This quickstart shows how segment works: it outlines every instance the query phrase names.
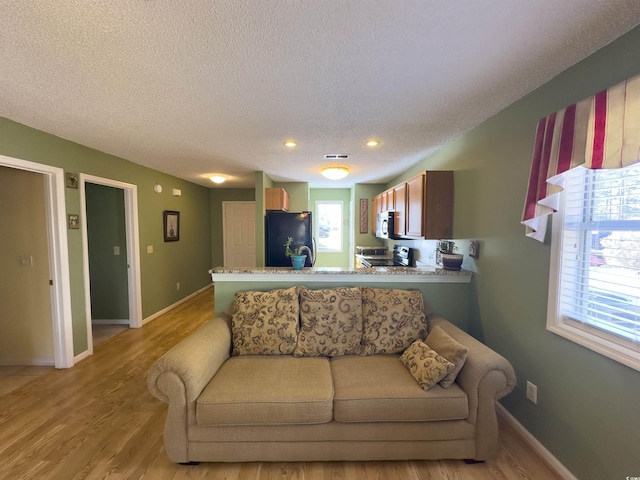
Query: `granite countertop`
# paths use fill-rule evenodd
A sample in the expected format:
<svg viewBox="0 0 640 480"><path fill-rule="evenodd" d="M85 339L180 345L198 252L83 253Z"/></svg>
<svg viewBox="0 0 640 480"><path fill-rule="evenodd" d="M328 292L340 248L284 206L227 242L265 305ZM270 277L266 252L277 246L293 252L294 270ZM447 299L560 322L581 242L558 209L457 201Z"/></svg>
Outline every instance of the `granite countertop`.
<svg viewBox="0 0 640 480"><path fill-rule="evenodd" d="M223 281L227 280L231 281L243 278L249 280L245 275L256 275L256 281L278 278L289 276L302 276L308 279L343 278L348 275L358 276L363 279L374 277L378 278L382 281L385 277L390 280L404 278L412 278L416 281L455 282L469 282L473 272L465 270L451 271L436 267L381 267L363 268L319 267L306 267L300 270L295 270L290 267L244 267L230 268L218 267L208 270L214 281L218 280Z"/></svg>

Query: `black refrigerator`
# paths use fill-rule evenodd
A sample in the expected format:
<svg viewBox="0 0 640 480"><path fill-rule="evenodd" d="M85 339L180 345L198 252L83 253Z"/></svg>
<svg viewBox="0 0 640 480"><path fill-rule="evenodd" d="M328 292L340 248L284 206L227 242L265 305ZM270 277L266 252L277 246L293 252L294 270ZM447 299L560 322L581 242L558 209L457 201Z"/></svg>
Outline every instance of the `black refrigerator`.
<svg viewBox="0 0 640 480"><path fill-rule="evenodd" d="M298 212L267 211L265 218L265 266L270 267L292 267L291 259L285 255L285 247L288 237L293 237L292 246L302 245L306 245L310 250L314 250L313 240L312 219L311 211ZM302 253L307 255L305 266L310 268L312 265L311 258L306 251Z"/></svg>

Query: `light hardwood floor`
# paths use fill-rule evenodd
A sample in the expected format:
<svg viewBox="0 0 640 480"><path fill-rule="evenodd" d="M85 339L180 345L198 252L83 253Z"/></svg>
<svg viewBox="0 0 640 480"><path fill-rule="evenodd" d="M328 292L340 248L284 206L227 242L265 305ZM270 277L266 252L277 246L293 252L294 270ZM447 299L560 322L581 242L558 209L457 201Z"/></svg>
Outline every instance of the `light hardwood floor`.
<svg viewBox="0 0 640 480"><path fill-rule="evenodd" d="M497 459L484 463L467 465L462 461L338 462L213 464L182 466L169 461L163 447L162 433L167 406L147 393L146 375L152 363L164 352L210 318L213 311L212 289L208 289L139 329L130 329L96 347L93 355L67 370L54 370L0 398L0 479L148 479L153 480L210 479L249 480L266 479L381 480L385 479L410 480L429 479L454 480L515 479L550 480L558 478L524 444L510 429L501 426L501 448Z"/></svg>

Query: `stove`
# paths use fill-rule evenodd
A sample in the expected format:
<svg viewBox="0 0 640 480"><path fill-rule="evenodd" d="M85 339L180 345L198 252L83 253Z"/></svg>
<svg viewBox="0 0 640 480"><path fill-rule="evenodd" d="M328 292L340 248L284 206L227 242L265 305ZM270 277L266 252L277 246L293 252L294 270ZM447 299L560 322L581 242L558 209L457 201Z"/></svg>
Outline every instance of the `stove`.
<svg viewBox="0 0 640 480"><path fill-rule="evenodd" d="M408 247L400 245L394 245L393 252L393 258L389 259L381 258L373 258L361 259L362 267L369 268L380 266L399 267L413 267L413 250Z"/></svg>

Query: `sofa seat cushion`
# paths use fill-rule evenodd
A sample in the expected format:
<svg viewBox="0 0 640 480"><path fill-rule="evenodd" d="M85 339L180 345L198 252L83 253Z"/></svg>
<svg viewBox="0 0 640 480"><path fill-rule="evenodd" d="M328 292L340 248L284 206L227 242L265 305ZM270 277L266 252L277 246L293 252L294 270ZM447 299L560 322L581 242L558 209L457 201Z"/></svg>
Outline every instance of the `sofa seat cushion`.
<svg viewBox="0 0 640 480"><path fill-rule="evenodd" d="M197 401L196 410L196 420L199 425L207 426L224 425L271 425L294 424L317 424L331 421L333 414L333 385L329 360L323 357L295 358L291 356L272 356L249 355L228 358L201 393Z"/></svg>
<svg viewBox="0 0 640 480"><path fill-rule="evenodd" d="M375 355L366 357L358 356L335 357L331 359L331 370L333 377L335 391L334 398L334 419L339 422L401 422L464 419L468 417L468 401L466 395L456 383L446 390L438 384L425 392L400 361L399 355Z"/></svg>

